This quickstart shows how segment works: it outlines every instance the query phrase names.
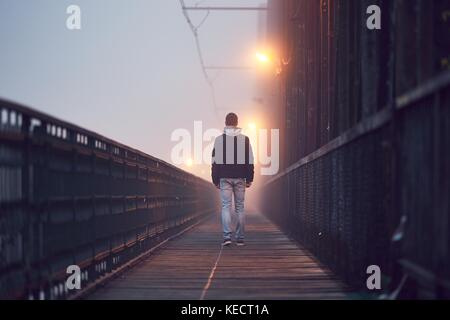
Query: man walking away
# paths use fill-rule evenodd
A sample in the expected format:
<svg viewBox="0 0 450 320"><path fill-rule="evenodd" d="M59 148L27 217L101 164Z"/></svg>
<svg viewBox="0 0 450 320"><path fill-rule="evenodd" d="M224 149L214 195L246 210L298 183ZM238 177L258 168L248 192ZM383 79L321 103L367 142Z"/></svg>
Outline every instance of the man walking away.
<svg viewBox="0 0 450 320"><path fill-rule="evenodd" d="M244 211L245 188L250 187L253 181L254 175L254 165L252 149L249 138L241 133L241 129L237 127L238 125L238 117L235 113L230 113L226 116L224 132L221 136L216 138L212 155L212 180L214 184L221 192L222 209L223 243L224 247L232 244L231 218L232 196L234 195L235 210L237 217L237 223L235 235L237 245L244 245L245 220Z"/></svg>

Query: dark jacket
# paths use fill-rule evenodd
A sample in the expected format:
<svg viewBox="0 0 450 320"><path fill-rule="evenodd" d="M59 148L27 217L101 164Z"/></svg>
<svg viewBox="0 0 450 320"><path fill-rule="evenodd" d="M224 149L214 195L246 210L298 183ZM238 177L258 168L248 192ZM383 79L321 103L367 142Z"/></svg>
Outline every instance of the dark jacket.
<svg viewBox="0 0 450 320"><path fill-rule="evenodd" d="M234 127L225 127L224 132L221 136L217 137L214 144L214 148L212 152L212 180L215 185L219 184L221 178L245 178L247 182L252 182L254 177L254 161L253 154L249 138L241 133L241 129Z"/></svg>

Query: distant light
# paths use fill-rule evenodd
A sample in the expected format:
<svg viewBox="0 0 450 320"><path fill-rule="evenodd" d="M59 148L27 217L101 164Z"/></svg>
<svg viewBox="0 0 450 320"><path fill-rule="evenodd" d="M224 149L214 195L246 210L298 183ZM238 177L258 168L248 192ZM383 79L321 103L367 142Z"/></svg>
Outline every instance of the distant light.
<svg viewBox="0 0 450 320"><path fill-rule="evenodd" d="M252 122L248 124L248 127L253 130L255 130L257 126L256 125L254 122Z"/></svg>
<svg viewBox="0 0 450 320"><path fill-rule="evenodd" d="M193 161L192 158L190 158L186 160L186 166L191 167L193 165Z"/></svg>
<svg viewBox="0 0 450 320"><path fill-rule="evenodd" d="M277 67L275 71L275 75L278 76L282 73L282 68L281 67Z"/></svg>
<svg viewBox="0 0 450 320"><path fill-rule="evenodd" d="M256 55L257 60L262 63L268 63L270 60L269 56L266 54L265 53L257 52Z"/></svg>

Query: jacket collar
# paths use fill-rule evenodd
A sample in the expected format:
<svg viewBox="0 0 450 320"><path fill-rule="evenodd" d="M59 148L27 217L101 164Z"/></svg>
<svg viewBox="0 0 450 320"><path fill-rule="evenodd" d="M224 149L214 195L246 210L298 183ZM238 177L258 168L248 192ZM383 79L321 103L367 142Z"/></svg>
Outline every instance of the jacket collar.
<svg viewBox="0 0 450 320"><path fill-rule="evenodd" d="M228 126L224 128L224 131L225 135L230 136L237 136L242 133L241 132L242 129L238 127L236 127Z"/></svg>

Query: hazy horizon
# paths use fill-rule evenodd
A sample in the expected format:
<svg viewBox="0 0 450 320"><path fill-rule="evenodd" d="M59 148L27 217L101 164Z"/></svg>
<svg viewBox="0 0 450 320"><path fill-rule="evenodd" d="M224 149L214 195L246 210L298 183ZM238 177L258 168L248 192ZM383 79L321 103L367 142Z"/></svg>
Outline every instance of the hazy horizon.
<svg viewBox="0 0 450 320"><path fill-rule="evenodd" d="M222 119L228 111L235 111L245 119L254 107L255 73L251 71L237 72L210 72L215 81L218 106L220 110L217 116L213 108L209 89L201 70L193 35L184 17L178 0L134 0L125 3L117 0L99 1L76 0L66 1L43 0L30 2L22 0L1 0L0 5L0 40L2 44L2 53L0 57L0 97L17 102L93 131L171 163L170 152L174 143L170 141L170 135L176 128L184 128L192 131L194 120L203 121L204 128L223 128ZM258 44L257 29L258 14L254 12L212 12L199 30L199 34L206 65L248 65ZM82 29L71 31L66 28L66 7L76 3L81 9ZM186 1L186 5L260 5L267 1ZM194 25L202 21L205 12L190 12ZM207 179L209 174L200 168L198 174Z"/></svg>

